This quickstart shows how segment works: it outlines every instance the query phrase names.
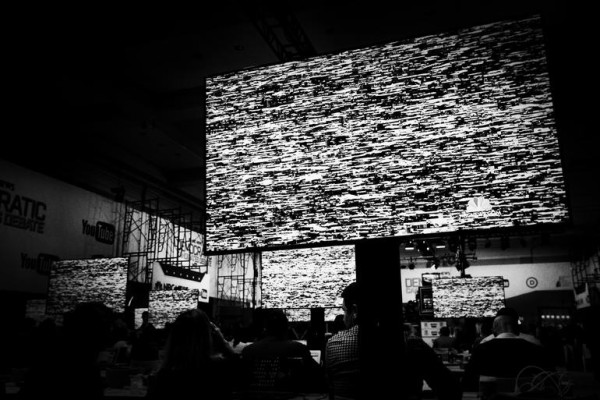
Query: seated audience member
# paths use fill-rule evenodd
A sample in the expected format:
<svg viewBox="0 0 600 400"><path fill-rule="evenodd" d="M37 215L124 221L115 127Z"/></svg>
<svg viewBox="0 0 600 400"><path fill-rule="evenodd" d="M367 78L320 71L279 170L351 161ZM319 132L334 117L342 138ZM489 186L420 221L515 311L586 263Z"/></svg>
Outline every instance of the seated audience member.
<svg viewBox="0 0 600 400"><path fill-rule="evenodd" d="M130 340L130 333L125 321L121 318L116 318L113 323L112 334L112 341L111 352L113 356L112 359L112 364L117 365L125 365L129 364L131 347Z"/></svg>
<svg viewBox="0 0 600 400"><path fill-rule="evenodd" d="M500 315L495 318L493 323L494 339L474 347L469 361L465 367L462 383L463 391L477 391L479 387L479 380L481 376L488 376L500 378L515 378L524 367L535 366L545 370L553 370L554 366L551 360L547 355L543 347L532 343L519 337L518 332L518 320L512 315Z"/></svg>
<svg viewBox="0 0 600 400"><path fill-rule="evenodd" d="M280 371L280 375L287 375L286 381L280 381L274 389L308 392L318 392L325 391L325 378L320 366L312 357L309 347L288 337L288 320L283 310L273 309L266 309L263 314L264 332L263 337L243 348L241 352L242 359L250 374L263 359L278 359L280 368L287 368Z"/></svg>
<svg viewBox="0 0 600 400"><path fill-rule="evenodd" d="M401 389L405 397L409 399L421 399L423 396L423 380L432 390L437 399L442 400L461 400L462 394L459 379L445 366L442 360L436 353L421 337L413 335L405 328L405 353L406 359L403 366L403 376Z"/></svg>
<svg viewBox="0 0 600 400"><path fill-rule="evenodd" d="M333 336L337 333L341 331L346 329L346 327L344 321L344 316L343 314L339 314L335 316L335 317L331 324L330 323L329 331L325 333L325 341L327 341Z"/></svg>
<svg viewBox="0 0 600 400"><path fill-rule="evenodd" d="M358 332L359 328L358 321L358 313L359 295L357 282L353 282L344 289L341 294L343 301L342 308L344 312L344 322L346 329L341 330L330 338L326 344L324 364L325 364L328 381L330 399L354 399L359 398L360 392L359 344Z"/></svg>
<svg viewBox="0 0 600 400"><path fill-rule="evenodd" d="M325 362L329 381L330 399L351 399L368 398L369 389L360 387L361 383L361 374L359 366L359 295L357 282L353 282L342 291L343 305L347 329L339 332L329 340L326 347ZM404 324L404 336L405 352L403 362L403 374L398 379L398 395L402 394L406 398L416 399L421 398L424 379L432 389L439 400L459 400L461 396L460 386L458 381L431 348L420 337L413 335L411 324Z"/></svg>
<svg viewBox="0 0 600 400"><path fill-rule="evenodd" d="M454 349L454 338L450 337L450 329L446 326L442 326L439 331L439 336L433 340L433 349Z"/></svg>
<svg viewBox="0 0 600 400"><path fill-rule="evenodd" d="M207 315L201 309L189 309L178 315L170 330L166 345L164 362L158 371L149 378L147 397L155 399L230 399L237 383L240 378L238 362L239 358L233 351L217 327L211 323Z"/></svg>
<svg viewBox="0 0 600 400"><path fill-rule="evenodd" d="M142 324L134 332L131 343L130 356L130 360L141 361L149 361L158 360L159 356L159 339L157 330L149 320L149 314L147 310L142 313Z"/></svg>
<svg viewBox="0 0 600 400"><path fill-rule="evenodd" d="M101 303L89 302L78 304L74 310L65 314L64 319L62 334L58 336L51 351L46 352L32 367L26 375L24 383L19 393L20 398L29 399L52 398L71 399L102 399L104 395L104 384L97 361L100 351L108 345L111 337L110 332L113 316L112 309Z"/></svg>
<svg viewBox="0 0 600 400"><path fill-rule="evenodd" d="M532 343L537 345L541 345L541 342L533 335L522 332L518 324L519 316L516 310L512 308L505 307L497 311L496 317L505 315L510 317L516 321L516 325L512 334L513 334L520 338L528 341ZM493 331L492 333L480 340L478 344L484 343L497 337Z"/></svg>

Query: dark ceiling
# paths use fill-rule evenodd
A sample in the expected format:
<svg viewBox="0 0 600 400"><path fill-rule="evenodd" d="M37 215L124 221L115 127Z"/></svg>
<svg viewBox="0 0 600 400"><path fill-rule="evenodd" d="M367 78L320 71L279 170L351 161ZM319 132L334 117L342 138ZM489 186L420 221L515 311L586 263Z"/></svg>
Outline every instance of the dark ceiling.
<svg viewBox="0 0 600 400"><path fill-rule="evenodd" d="M597 74L591 49L597 49L591 26L583 22L592 12L570 2L524 1L426 1L412 2L352 1L338 2L316 1L245 1L223 0L214 5L173 11L160 8L120 9L69 8L25 9L4 14L9 22L7 65L11 72L4 77L8 89L9 117L16 122L5 126L0 157L86 189L121 200L137 201L158 198L161 208L178 208L202 216L203 192L204 78L213 74L331 52L510 18L541 14L546 30L550 71L553 86L556 112L574 222L583 226L597 226L600 214L596 156L599 133L591 109L588 91Z"/></svg>

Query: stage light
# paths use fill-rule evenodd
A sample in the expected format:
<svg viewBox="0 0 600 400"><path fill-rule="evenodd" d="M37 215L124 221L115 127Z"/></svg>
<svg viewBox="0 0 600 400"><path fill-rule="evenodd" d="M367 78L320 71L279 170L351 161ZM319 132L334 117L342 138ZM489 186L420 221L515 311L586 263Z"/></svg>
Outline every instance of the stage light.
<svg viewBox="0 0 600 400"><path fill-rule="evenodd" d="M416 248L420 253L423 257L426 257L435 255L435 250L433 246L428 241L424 240L421 240L416 242Z"/></svg>
<svg viewBox="0 0 600 400"><path fill-rule="evenodd" d="M445 249L446 247L445 243L442 241L437 241L435 244L435 248L438 249Z"/></svg>

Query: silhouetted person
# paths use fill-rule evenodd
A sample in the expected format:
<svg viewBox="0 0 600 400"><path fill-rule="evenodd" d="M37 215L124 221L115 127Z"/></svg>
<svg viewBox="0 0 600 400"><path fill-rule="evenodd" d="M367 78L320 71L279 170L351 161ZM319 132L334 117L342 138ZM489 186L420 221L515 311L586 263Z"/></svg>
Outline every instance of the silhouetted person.
<svg viewBox="0 0 600 400"><path fill-rule="evenodd" d="M129 328L122 318L116 318L113 323L112 332L112 343L111 348L113 356L112 359L112 364L117 364L124 365L129 364L130 360L131 345L130 341L131 337Z"/></svg>
<svg viewBox="0 0 600 400"><path fill-rule="evenodd" d="M263 337L243 348L241 354L243 362L250 371L258 365L254 361L272 358L279 358L282 368L289 367L290 369L282 372L289 373L289 381L280 383L287 389L294 391L317 392L325 390L325 378L320 366L311 356L310 350L307 346L288 337L288 320L284 312L278 309L266 309L262 315L265 329ZM289 365L292 361L295 365Z"/></svg>
<svg viewBox="0 0 600 400"><path fill-rule="evenodd" d="M230 399L235 386L239 381L238 357L233 351L217 327L211 323L206 313L199 309L191 309L181 313L171 326L166 346L164 362L156 374L150 377L147 397L155 399Z"/></svg>
<svg viewBox="0 0 600 400"><path fill-rule="evenodd" d="M142 324L135 331L131 346L130 356L131 360L140 361L149 361L158 360L159 356L159 342L158 333L155 327L149 320L149 314L147 310L142 313Z"/></svg>
<svg viewBox="0 0 600 400"><path fill-rule="evenodd" d="M532 335L522 332L519 326L519 314L514 308L504 307L497 311L496 317L501 316L507 316L517 322L515 326L512 333L520 338L528 341L532 343L537 345L541 345L541 341ZM493 331L492 333L485 337L478 343L484 343L497 337Z"/></svg>
<svg viewBox="0 0 600 400"><path fill-rule="evenodd" d="M398 378L400 383L399 387L405 399L419 399L423 397L422 389L424 380L431 389L438 400L460 400L462 396L459 379L445 366L442 360L430 346L420 337L410 333L409 329L405 324L405 358L403 361L403 376Z"/></svg>
<svg viewBox="0 0 600 400"><path fill-rule="evenodd" d="M518 332L518 320L511 315L501 315L494 318L493 326L495 338L473 348L471 357L465 368L462 384L464 391L478 391L480 376L488 376L500 378L515 378L526 366L535 366L547 370L554 370L554 365L543 347L532 343L519 337Z"/></svg>
<svg viewBox="0 0 600 400"><path fill-rule="evenodd" d="M433 349L454 349L454 339L450 335L450 329L446 326L442 326L439 331L439 336L435 339L433 339Z"/></svg>
<svg viewBox="0 0 600 400"><path fill-rule="evenodd" d="M64 315L63 333L53 347L54 351L49 351L26 374L24 384L19 393L19 398L33 399L60 398L101 399L104 395L104 384L97 361L99 353L110 341L110 331L113 314L110 308L101 303L89 302L78 304L73 311L69 312Z"/></svg>
<svg viewBox="0 0 600 400"><path fill-rule="evenodd" d="M362 372L359 367L359 311L360 307L358 283L353 282L342 291L341 296L343 300L344 320L348 329L341 331L330 339L327 344L325 362L329 379L330 399L349 399L368 398L369 388L361 388L361 376ZM404 342L404 355L402 359L388 360L392 363L402 362L404 373L398 377L398 393L389 394L396 397L416 399L420 398L422 394L423 381L425 380L439 400L461 400L461 392L459 382L432 349L418 336L410 335L410 324L405 324L405 333L399 332Z"/></svg>

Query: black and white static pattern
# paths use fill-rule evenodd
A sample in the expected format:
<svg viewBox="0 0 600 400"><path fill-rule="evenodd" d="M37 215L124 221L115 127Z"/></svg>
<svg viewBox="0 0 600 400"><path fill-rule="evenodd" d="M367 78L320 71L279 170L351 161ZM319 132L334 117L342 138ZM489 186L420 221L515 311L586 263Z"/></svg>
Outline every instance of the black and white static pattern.
<svg viewBox="0 0 600 400"><path fill-rule="evenodd" d="M262 253L262 268L261 291L262 304L264 308L307 309L321 307L339 307L339 297L342 290L350 283L356 280L355 270L356 266L354 246L333 246L331 247L321 247L274 251L267 251Z"/></svg>
<svg viewBox="0 0 600 400"><path fill-rule="evenodd" d="M25 305L25 317L33 319L36 323L40 323L47 318L46 311L46 299L27 299Z"/></svg>
<svg viewBox="0 0 600 400"><path fill-rule="evenodd" d="M311 308L301 308L297 309L282 309L290 322L306 322L311 321ZM334 307L330 308L324 308L324 320L329 322L333 321L337 315L344 314L342 307Z"/></svg>
<svg viewBox="0 0 600 400"><path fill-rule="evenodd" d="M449 34L440 34L214 77L207 79L207 251L217 251L290 246L453 231L564 222L569 219L540 17L520 21L489 24Z"/></svg>
<svg viewBox="0 0 600 400"><path fill-rule="evenodd" d="M57 316L73 310L76 305L83 302L101 302L117 313L125 312L128 258L102 258L100 259L83 259L54 261L51 267L49 279L46 311L49 316Z"/></svg>
<svg viewBox="0 0 600 400"><path fill-rule="evenodd" d="M347 370L353 367L357 369L359 360L359 341L358 334L359 326L356 325L351 328L339 332L329 339L326 345L326 364L329 371L337 371L341 369Z"/></svg>
<svg viewBox="0 0 600 400"><path fill-rule="evenodd" d="M492 277L453 278L432 279L433 308L433 318L449 318L472 317L476 318L485 317L494 317L499 309L505 307L504 280L502 276L494 276Z"/></svg>
<svg viewBox="0 0 600 400"><path fill-rule="evenodd" d="M153 324L158 329L163 329L166 323L172 323L180 313L189 309L194 309L198 307L199 293L199 289L191 289L187 290L151 290L149 293L149 305L148 309L149 315L149 322Z"/></svg>

